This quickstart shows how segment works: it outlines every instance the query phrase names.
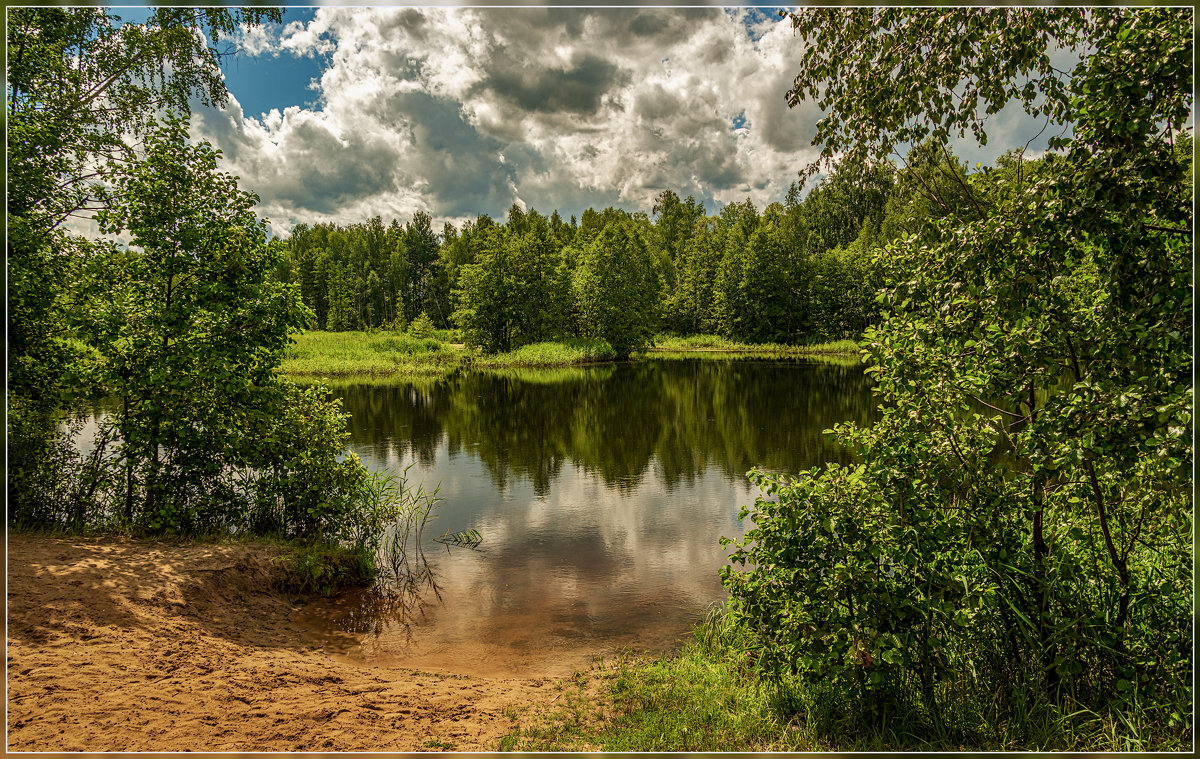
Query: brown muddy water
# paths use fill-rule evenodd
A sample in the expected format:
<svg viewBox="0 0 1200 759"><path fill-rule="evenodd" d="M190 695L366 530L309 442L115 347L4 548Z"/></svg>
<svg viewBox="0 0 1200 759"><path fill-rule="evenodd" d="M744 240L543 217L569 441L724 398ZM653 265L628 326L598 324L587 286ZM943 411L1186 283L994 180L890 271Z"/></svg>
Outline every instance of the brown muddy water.
<svg viewBox="0 0 1200 759"><path fill-rule="evenodd" d="M870 422L874 403L862 369L802 360L703 359L656 360L582 368L463 374L451 379L396 386L362 385L336 389L351 417L351 447L371 469L401 472L440 492L441 504L426 529L420 558L413 552L411 584L387 596L365 590L310 602L293 619L314 640L336 655L362 663L485 676L561 676L622 651L664 653L677 648L710 607L726 598L717 573L726 561L719 539L744 535L737 511L756 497L745 475L751 467L786 473L849 457L821 433L839 421ZM476 548L448 547L433 540L447 531L477 530L483 540Z"/></svg>

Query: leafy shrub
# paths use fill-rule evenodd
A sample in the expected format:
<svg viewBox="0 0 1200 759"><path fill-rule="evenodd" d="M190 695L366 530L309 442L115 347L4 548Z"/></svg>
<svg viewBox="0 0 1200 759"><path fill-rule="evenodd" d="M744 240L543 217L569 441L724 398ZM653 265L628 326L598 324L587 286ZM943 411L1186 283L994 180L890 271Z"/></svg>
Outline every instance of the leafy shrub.
<svg viewBox="0 0 1200 759"><path fill-rule="evenodd" d="M322 542L293 550L275 557L273 561L279 572L279 590L302 595L319 594L328 596L344 587L359 587L370 583L377 573L374 556L371 551L361 548L349 548Z"/></svg>
<svg viewBox="0 0 1200 759"><path fill-rule="evenodd" d="M1192 557L1191 406L1191 139L1161 125L1181 126L1191 106L1191 15L1165 9L1019 12L1005 9L979 27L1000 36L1047 25L1096 49L1070 76L1072 96L1043 91L1075 129L1073 138L1052 140L1058 151L1031 165L1017 159L959 183L972 198L961 213L931 220L881 253L883 319L862 340L880 399L881 419L868 429L839 425L836 436L859 456L857 468L829 467L794 478L751 474L764 493L743 513L755 522L730 558L745 571L724 570L735 613L759 638L761 667L774 678L796 671L839 688L851 701L918 707L934 725L973 709L983 722L1004 723L1031 704L1112 721L1132 747L1148 733L1159 746L1189 743L1193 622L1189 600ZM841 113L823 126L831 133L912 119L875 90L893 85L890 79L862 89L856 55L872 56L878 39L846 15L803 12L796 24L826 41L808 47L806 82L838 77L836 91L873 115ZM888 10L898 38L956 28L938 15ZM856 53L829 61L821 51L834 47ZM1046 38L1031 34L1025 64ZM989 57L983 70L1011 63ZM929 118L952 118L933 104ZM995 694L980 707L979 693Z"/></svg>

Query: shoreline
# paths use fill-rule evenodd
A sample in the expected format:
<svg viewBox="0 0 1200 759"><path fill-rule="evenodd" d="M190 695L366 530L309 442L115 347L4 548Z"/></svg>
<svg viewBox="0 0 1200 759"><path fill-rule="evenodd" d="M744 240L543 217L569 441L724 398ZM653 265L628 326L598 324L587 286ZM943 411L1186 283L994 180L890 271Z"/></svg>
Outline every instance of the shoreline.
<svg viewBox="0 0 1200 759"><path fill-rule="evenodd" d="M855 342L845 341L807 346L733 343L718 337L668 338L626 359L614 359L608 345L602 341L578 339L530 344L506 353L486 355L457 342L444 342L434 338L415 338L397 333L371 332L308 332L297 335L294 343L285 353L279 374L294 381L383 382L444 377L467 371L493 371L591 367L639 361L648 358L667 360L694 357L719 359L808 359L850 366L861 364L861 357Z"/></svg>
<svg viewBox="0 0 1200 759"><path fill-rule="evenodd" d="M117 537L55 537L11 532L7 534L8 630L7 748L22 751L331 751L496 750L502 737L552 705L559 682L550 678L496 678L428 673L400 667L358 665L325 651L308 640L293 620L303 600L272 589L276 546L261 544L182 544Z"/></svg>

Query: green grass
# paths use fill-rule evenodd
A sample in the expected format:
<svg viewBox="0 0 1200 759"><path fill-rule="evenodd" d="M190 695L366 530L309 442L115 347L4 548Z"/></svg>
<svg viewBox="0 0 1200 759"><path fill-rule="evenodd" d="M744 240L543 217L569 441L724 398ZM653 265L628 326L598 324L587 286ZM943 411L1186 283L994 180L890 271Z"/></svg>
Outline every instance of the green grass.
<svg viewBox="0 0 1200 759"><path fill-rule="evenodd" d="M615 355L612 349L606 341L586 338L568 338L560 341L542 342L526 345L509 352L489 356L482 355L474 361L474 366L482 368L543 367L568 366L614 360Z"/></svg>
<svg viewBox="0 0 1200 759"><path fill-rule="evenodd" d="M458 337L452 330L434 330L429 337L419 338L391 332L334 332L308 331L295 336L295 342L285 351L280 372L292 378L330 383L400 381L423 377L441 377L470 367L486 370L577 366L612 361L615 357L611 347L603 340L575 338L529 344L506 353L487 355L479 350L447 341ZM855 342L845 341L806 346L772 344L758 345L737 343L712 334L684 338L659 336L653 348L641 355L659 358L691 357L709 354L719 358L787 357L804 356L851 365L859 362Z"/></svg>
<svg viewBox="0 0 1200 759"><path fill-rule="evenodd" d="M789 751L826 749L824 744L811 742L790 718L788 693L753 676L742 664L745 660L735 632L722 616L711 613L679 655L659 658L625 655L612 660L597 660L590 669L565 681L554 709L536 724L520 727L500 742L501 750L706 751L737 750Z"/></svg>
<svg viewBox="0 0 1200 759"><path fill-rule="evenodd" d="M767 682L751 667L746 636L719 610L714 610L695 630L678 655L663 657L627 655L597 662L557 685L561 689L551 710L521 724L521 714L510 715L517 726L499 742L499 750L544 751L1087 751L1188 751L1192 748L1190 731L1167 727L1145 714L1097 714L1065 705L1054 705L1027 693L1001 708L991 691L965 680L948 685L939 697L949 716L939 724L905 698L882 707L859 694L790 678L778 683Z"/></svg>
<svg viewBox="0 0 1200 759"><path fill-rule="evenodd" d="M803 355L822 354L839 354L858 357L859 351L856 341L844 340L806 345L792 345L776 343L742 343L717 335L694 335L686 336L658 335L654 340L654 345L648 352L667 352L671 353L692 351L727 352L745 354Z"/></svg>
<svg viewBox="0 0 1200 759"><path fill-rule="evenodd" d="M470 358L470 352L433 338L415 338L396 333L338 332L308 331L295 336L295 342L285 351L280 372L294 378L336 378L359 377L366 379L444 374L460 366Z"/></svg>

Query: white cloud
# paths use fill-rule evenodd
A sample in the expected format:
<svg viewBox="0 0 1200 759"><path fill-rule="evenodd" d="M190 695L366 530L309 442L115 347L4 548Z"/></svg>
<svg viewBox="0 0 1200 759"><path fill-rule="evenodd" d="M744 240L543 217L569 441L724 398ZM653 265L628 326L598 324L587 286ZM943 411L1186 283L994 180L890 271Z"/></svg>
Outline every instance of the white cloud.
<svg viewBox="0 0 1200 759"><path fill-rule="evenodd" d="M376 9L320 8L308 23L292 22L282 29L243 34L241 45L248 54L327 55L328 65L316 83L320 107L277 110L259 120L245 115L234 97L223 112L199 111L193 128L225 150L228 168L259 196L278 233L301 221L357 222L375 214L404 219L421 209L440 219L462 219L484 212L500 217L517 200L547 213L579 214L587 205L649 209L657 192L667 188L705 200L711 213L717 203L750 199L760 207L781 198L798 171L812 156L813 111L788 109L783 98L795 72L801 45L785 23L754 23L754 38L747 32L742 9ZM745 128L733 129L738 114L744 114Z"/></svg>

